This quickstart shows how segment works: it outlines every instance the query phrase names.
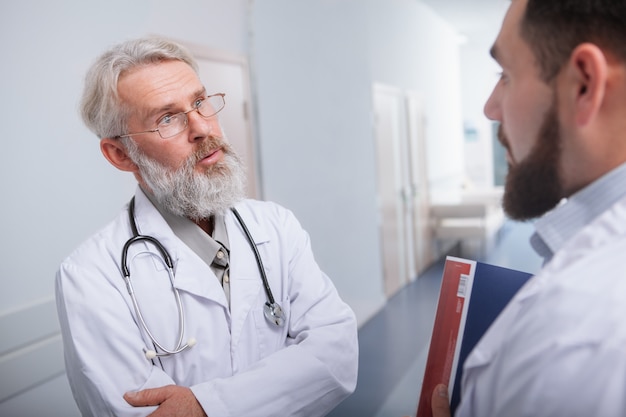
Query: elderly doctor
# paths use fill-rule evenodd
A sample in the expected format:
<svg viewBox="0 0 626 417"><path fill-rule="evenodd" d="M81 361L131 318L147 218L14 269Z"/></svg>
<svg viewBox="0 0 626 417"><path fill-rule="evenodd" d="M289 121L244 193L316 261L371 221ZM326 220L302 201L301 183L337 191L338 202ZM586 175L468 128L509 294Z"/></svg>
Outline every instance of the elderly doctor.
<svg viewBox="0 0 626 417"><path fill-rule="evenodd" d="M63 338L67 373L75 400L84 416L324 416L355 389L358 357L356 322L352 310L342 301L332 283L315 262L308 237L291 212L275 204L244 199L244 177L238 158L225 138L216 115L224 106L224 95L205 88L199 80L193 58L179 45L153 37L118 44L99 58L88 72L82 103L82 116L88 127L99 137L102 154L115 168L133 173L139 184L134 197L110 224L82 244L61 265L56 278L57 303Z"/></svg>

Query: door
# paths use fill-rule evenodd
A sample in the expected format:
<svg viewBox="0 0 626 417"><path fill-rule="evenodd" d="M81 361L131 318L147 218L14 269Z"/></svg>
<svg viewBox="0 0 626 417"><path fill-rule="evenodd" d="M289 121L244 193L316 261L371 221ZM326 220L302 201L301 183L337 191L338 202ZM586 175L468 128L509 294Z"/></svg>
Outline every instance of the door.
<svg viewBox="0 0 626 417"><path fill-rule="evenodd" d="M374 131L376 143L377 195L379 215L379 226L382 250L384 284L385 292L388 298L418 275L431 261L428 254L430 245L428 215L428 199L424 149L423 114L418 96L393 87L376 84L373 89Z"/></svg>
<svg viewBox="0 0 626 417"><path fill-rule="evenodd" d="M407 162L409 166L409 188L411 192L407 209L411 218L412 233L408 238L412 240L415 257L415 266L416 273L413 277L422 272L434 262L433 235L430 225L430 205L425 138L425 118L424 111L420 97L416 93L406 92L405 98L408 128L407 132L408 148Z"/></svg>
<svg viewBox="0 0 626 417"><path fill-rule="evenodd" d="M247 196L253 198L261 198L257 153L253 139L253 117L252 104L249 83L249 71L246 58L209 50L195 45L186 44L198 62L200 78L207 90L208 94L221 92L225 94L226 107L219 113L220 123L227 138L243 161L247 176Z"/></svg>
<svg viewBox="0 0 626 417"><path fill-rule="evenodd" d="M375 84L373 95L374 119L374 127L376 143L377 178L377 196L379 215L379 227L381 240L383 264L384 287L386 296L390 297L407 283L411 272L409 268L410 264L409 256L411 252L406 238L407 224L407 217L405 216L403 200L406 193L405 185L406 181L406 164L400 163L407 142L403 139L406 135L402 92L394 88Z"/></svg>

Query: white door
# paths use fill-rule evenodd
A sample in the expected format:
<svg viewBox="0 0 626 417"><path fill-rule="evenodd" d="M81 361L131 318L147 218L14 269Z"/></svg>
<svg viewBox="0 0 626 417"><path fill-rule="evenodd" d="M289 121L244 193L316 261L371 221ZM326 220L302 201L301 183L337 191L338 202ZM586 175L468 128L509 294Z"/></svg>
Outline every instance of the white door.
<svg viewBox="0 0 626 417"><path fill-rule="evenodd" d="M403 212L403 203L405 168L400 162L404 143L404 116L402 94L399 90L375 84L373 93L374 125L376 143L377 179L377 195L379 215L379 226L382 250L385 294L390 297L407 283L409 276L405 233L407 229L406 218Z"/></svg>
<svg viewBox="0 0 626 417"><path fill-rule="evenodd" d="M258 179L257 158L253 138L253 118L252 104L249 83L249 71L246 58L205 50L200 47L187 45L198 62L200 78L207 90L208 94L217 93L225 93L226 106L219 115L221 125L229 141L242 159L246 169L248 186L247 195L252 198L260 198L260 183Z"/></svg>
<svg viewBox="0 0 626 417"><path fill-rule="evenodd" d="M409 188L411 192L407 208L408 214L411 218L412 232L408 238L412 240L415 257L414 266L418 274L424 271L434 261L432 228L430 226L430 203L428 183L425 138L425 118L424 111L420 97L416 93L406 92L405 97L408 131L407 129L409 177Z"/></svg>
<svg viewBox="0 0 626 417"><path fill-rule="evenodd" d="M428 252L430 241L426 234L428 230L428 209L427 184L424 158L423 114L418 95L407 93L397 88L376 84L373 89L374 125L376 143L377 179L377 192L385 293L389 297L417 276L430 262Z"/></svg>

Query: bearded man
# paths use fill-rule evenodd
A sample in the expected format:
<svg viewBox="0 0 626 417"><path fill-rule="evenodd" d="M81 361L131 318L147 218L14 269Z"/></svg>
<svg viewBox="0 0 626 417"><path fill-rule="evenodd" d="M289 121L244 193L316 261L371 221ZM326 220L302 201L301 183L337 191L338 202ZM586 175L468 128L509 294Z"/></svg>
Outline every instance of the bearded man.
<svg viewBox="0 0 626 417"><path fill-rule="evenodd" d="M199 79L195 61L182 46L159 38L143 38L116 45L97 59L87 74L81 109L85 123L100 139L100 149L107 160L117 169L132 173L139 184L134 197L114 221L82 244L60 265L56 280L57 306L64 344L66 370L73 394L83 416L290 416L323 416L355 389L358 358L356 319L351 309L342 301L332 283L315 262L308 236L290 211L274 203L244 199L245 178L241 163L223 134L217 115L225 105L225 94L208 92Z"/></svg>
<svg viewBox="0 0 626 417"><path fill-rule="evenodd" d="M626 415L626 274L622 260L626 252L626 46L626 2L613 0L512 0L490 54L502 68L502 75L485 106L486 117L501 123L500 140L505 145L510 168L505 186L504 209L510 217L522 220L537 218L531 244L545 260L544 268L519 291L484 335L464 362L460 404L454 415L458 417L587 416L621 417ZM446 387L438 386L432 395L434 417L449 416Z"/></svg>

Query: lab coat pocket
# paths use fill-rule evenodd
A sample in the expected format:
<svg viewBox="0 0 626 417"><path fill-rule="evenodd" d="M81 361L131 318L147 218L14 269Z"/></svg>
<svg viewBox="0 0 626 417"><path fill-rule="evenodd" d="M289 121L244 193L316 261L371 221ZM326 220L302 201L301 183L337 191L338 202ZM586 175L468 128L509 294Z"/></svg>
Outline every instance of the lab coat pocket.
<svg viewBox="0 0 626 417"><path fill-rule="evenodd" d="M257 339L261 359L262 358L271 354L276 351L281 349L288 345L288 332L290 313L290 300L287 298L276 302L279 303L284 313L285 321L283 325L279 326L271 322L265 317L264 312L265 300L254 307L252 312L257 333Z"/></svg>

